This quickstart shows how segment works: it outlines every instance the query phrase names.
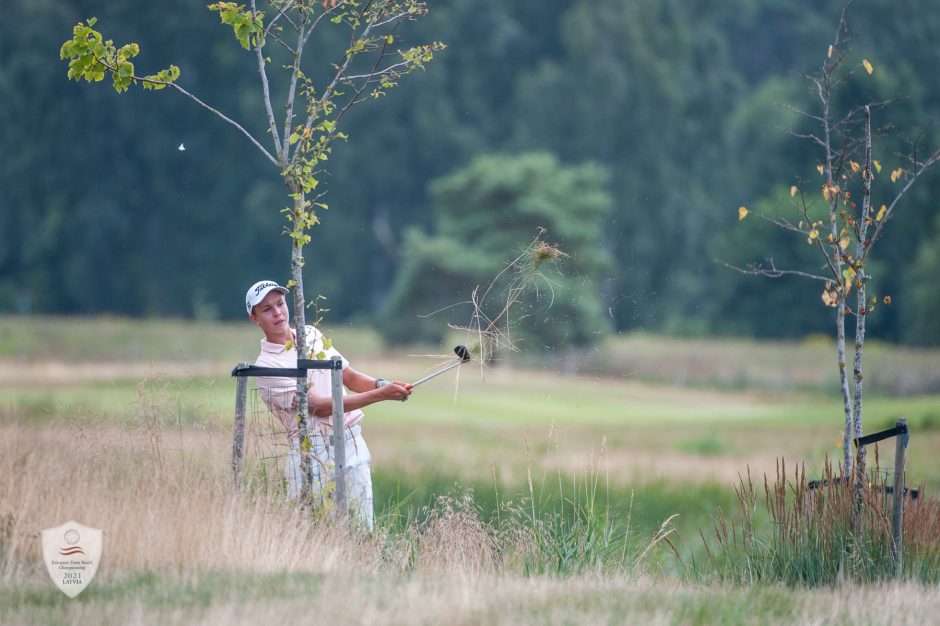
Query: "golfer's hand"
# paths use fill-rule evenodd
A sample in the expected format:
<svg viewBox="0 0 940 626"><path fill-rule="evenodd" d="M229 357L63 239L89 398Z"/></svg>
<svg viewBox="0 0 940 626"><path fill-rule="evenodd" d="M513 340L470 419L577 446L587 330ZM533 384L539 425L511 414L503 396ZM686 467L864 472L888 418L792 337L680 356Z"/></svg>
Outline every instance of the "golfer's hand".
<svg viewBox="0 0 940 626"><path fill-rule="evenodd" d="M380 387L379 388L380 397L384 400L404 401L411 393L412 385L398 381L392 381Z"/></svg>

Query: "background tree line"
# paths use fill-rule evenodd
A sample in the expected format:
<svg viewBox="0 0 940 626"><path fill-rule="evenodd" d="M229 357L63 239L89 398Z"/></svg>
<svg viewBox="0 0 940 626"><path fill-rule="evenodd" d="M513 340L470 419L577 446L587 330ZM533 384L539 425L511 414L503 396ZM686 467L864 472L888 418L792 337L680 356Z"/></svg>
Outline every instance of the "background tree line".
<svg viewBox="0 0 940 626"><path fill-rule="evenodd" d="M737 206L782 206L797 176L811 189L819 182L812 146L787 134L808 124L795 110L811 111L816 101L799 72L812 68L831 35L842 3L804 0L544 0L442 0L405 39L441 39L448 45L431 68L388 96L381 107L350 111L348 145L338 145L329 162L329 208L314 231L307 262L308 294L326 294L329 320L379 321L402 336L425 333L416 315L455 303L517 249L500 250L511 231L522 246L539 225L572 256L557 316L576 319L581 326L552 331L557 341L583 342L610 329L789 337L830 330L816 287L795 280L785 288L727 270L714 257L743 266L766 249L780 250L779 264L808 253L805 244L756 221L737 225ZM262 275L287 280L289 249L283 236L284 183L269 174L240 136L173 93L123 95L69 83L57 50L75 22L95 14L106 28L141 44L147 71L175 62L182 70L180 82L199 91L212 105L249 123L263 119L251 54L229 44L227 32L201 3L171 0L162 3L11 0L0 28L0 311L239 318L245 285ZM939 111L940 19L916 0L858 0L849 22L861 34L851 45L877 69L851 77L841 94L849 102L902 96L881 121L913 136ZM932 314L940 304L940 178L934 172L918 184L881 244L873 291L893 297L868 320L872 337L915 344L940 344L940 326ZM438 270L440 259L467 261L451 279L415 286ZM519 213L510 230L480 220L504 216ZM930 128L923 139L928 146L940 145L940 129ZM184 58L164 58L171 45L187 50ZM890 146L874 157L894 168Z"/></svg>

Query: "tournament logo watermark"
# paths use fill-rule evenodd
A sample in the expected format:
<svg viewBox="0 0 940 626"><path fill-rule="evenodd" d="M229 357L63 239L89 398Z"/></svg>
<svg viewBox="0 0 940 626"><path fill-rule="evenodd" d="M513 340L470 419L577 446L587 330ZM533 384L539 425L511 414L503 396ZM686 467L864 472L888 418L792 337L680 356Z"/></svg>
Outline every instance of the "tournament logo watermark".
<svg viewBox="0 0 940 626"><path fill-rule="evenodd" d="M87 527L74 521L69 521L57 527L42 530L42 546L45 565L55 585L70 598L74 598L86 588L96 574L102 551L103 530Z"/></svg>

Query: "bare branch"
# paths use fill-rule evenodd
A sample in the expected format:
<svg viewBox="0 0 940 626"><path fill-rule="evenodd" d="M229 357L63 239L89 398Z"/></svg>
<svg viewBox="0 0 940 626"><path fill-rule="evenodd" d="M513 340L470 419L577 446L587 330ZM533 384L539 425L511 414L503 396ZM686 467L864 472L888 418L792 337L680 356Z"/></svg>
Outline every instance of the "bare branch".
<svg viewBox="0 0 940 626"><path fill-rule="evenodd" d="M412 61L403 61L391 65L380 70L374 70L368 74L355 75L346 77L344 80L349 82L365 78L367 79L366 84L373 83L386 74L393 73L397 70L408 66Z"/></svg>
<svg viewBox="0 0 940 626"><path fill-rule="evenodd" d="M374 26L378 29L390 23L397 22L406 17L407 17L408 13L404 12L393 16L381 22L376 22Z"/></svg>
<svg viewBox="0 0 940 626"><path fill-rule="evenodd" d="M740 267L718 259L713 259L715 262L740 273L748 275L762 276L772 278L778 278L789 275L802 277L825 282L832 283L832 279L817 275L797 270L780 269L776 267L772 258L765 259L771 267L765 268L759 265L752 265L750 269Z"/></svg>
<svg viewBox="0 0 940 626"><path fill-rule="evenodd" d="M350 108L359 102L363 101L360 97L365 88L370 84L371 80L366 80L359 88L354 87L355 91L353 95L336 116L335 121L337 124L331 132L328 139L332 140L338 131L338 123ZM373 65L372 72L374 73L377 67L387 55L386 51L388 46L387 42L382 44L381 50ZM343 81L350 81L350 77L346 77ZM392 30L393 33L398 29L396 24L396 28Z"/></svg>
<svg viewBox="0 0 940 626"><path fill-rule="evenodd" d="M172 87L198 104L216 115L224 121L232 125L244 135L261 151L263 155L275 165L279 165L277 159L269 153L257 139L242 126L227 116L203 101L193 94L174 82L165 81L136 75L130 76L134 81L167 87ZM118 69L105 61L94 54L94 59L114 73Z"/></svg>
<svg viewBox="0 0 940 626"><path fill-rule="evenodd" d="M280 38L280 37L273 33L268 33L265 37L271 37L286 50L291 53L292 56L296 51Z"/></svg>
<svg viewBox="0 0 940 626"><path fill-rule="evenodd" d="M798 115L814 121L821 122L823 121L821 117L811 114L798 108L788 104L783 103L778 105L785 109L797 114Z"/></svg>
<svg viewBox="0 0 940 626"><path fill-rule="evenodd" d="M827 146L823 140L813 134L796 133L796 132L789 130L784 131L789 135L795 138L802 139L807 139L812 141L821 147L826 148Z"/></svg>
<svg viewBox="0 0 940 626"><path fill-rule="evenodd" d="M295 31L298 30L298 27L293 21L288 14L284 12L282 8L272 0L269 0L269 5L277 11L278 15L274 18L271 21L266 29L264 34L267 35L269 30L280 17L282 17L288 21L294 29Z"/></svg>
<svg viewBox="0 0 940 626"><path fill-rule="evenodd" d="M940 160L940 150L937 150L925 161L921 163L918 171L916 162L912 175L907 179L906 183L898 192L887 207L884 215L878 223L862 256L862 259L866 258L875 242L880 238L885 224L890 220L893 215L894 210L899 201L915 182L918 177Z"/></svg>
<svg viewBox="0 0 940 626"><path fill-rule="evenodd" d="M300 73L300 64L303 51L306 44L307 38L312 30L313 26L305 32L303 27L306 20L306 14L304 14L303 21L301 27L298 31L298 40L297 47L294 57L294 63L291 72L291 80L288 92L288 98L285 115L283 146L281 152L282 158L285 164L288 160L290 143L289 145L290 130L293 122L293 115L294 103L298 78Z"/></svg>
<svg viewBox="0 0 940 626"><path fill-rule="evenodd" d="M134 77L137 80L159 84L164 84L177 90L214 114L233 126L243 134L262 152L265 157L275 165L279 165L278 160L273 156L244 128L239 124L216 109L207 104L194 95L175 83L168 83L160 81L147 80L142 78Z"/></svg>
<svg viewBox="0 0 940 626"><path fill-rule="evenodd" d="M312 33L323 19L335 11L345 3L340 1L326 9L320 14L316 18L308 30L307 34L308 38L311 32Z"/></svg>
<svg viewBox="0 0 940 626"><path fill-rule="evenodd" d="M262 85L263 97L266 112L272 139L280 161L286 160L279 146L280 142L270 96L269 84L265 68L266 64L262 53L263 37L257 37L255 41L255 49L258 66L258 70ZM256 0L251 0L251 6L253 17L257 14Z"/></svg>
<svg viewBox="0 0 940 626"><path fill-rule="evenodd" d="M833 281L840 285L842 278L838 261L834 262L829 253L824 242L818 236L814 240L816 245L821 253L833 277ZM801 187L798 193L800 193L801 211L807 222L813 223L808 213L808 208L805 195ZM834 222L832 222L830 236L836 247L839 243L835 243L836 237ZM835 198L830 201L830 212L834 211ZM799 232L805 234L805 230L795 229ZM838 259L838 249L835 253L835 258Z"/></svg>
<svg viewBox="0 0 940 626"><path fill-rule="evenodd" d="M345 75L352 60L354 55L347 51L342 65L338 68L336 73L328 86L324 91L319 100L316 101L312 109L308 110L307 117L304 127L304 133L309 132L325 105L332 97L337 86ZM362 39L367 38L371 32L374 23L369 21L359 38ZM301 152L300 150L296 150L290 160L292 165L295 164ZM371 1L364 6L360 12L360 19L371 4Z"/></svg>

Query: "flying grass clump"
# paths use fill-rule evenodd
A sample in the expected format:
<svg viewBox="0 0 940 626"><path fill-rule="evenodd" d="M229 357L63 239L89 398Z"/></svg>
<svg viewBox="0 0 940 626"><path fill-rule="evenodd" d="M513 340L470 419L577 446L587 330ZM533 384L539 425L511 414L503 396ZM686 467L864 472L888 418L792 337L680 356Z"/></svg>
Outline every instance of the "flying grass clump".
<svg viewBox="0 0 940 626"><path fill-rule="evenodd" d="M480 284L473 290L470 301L473 310L467 326L450 326L467 334L466 344L474 355L479 355L480 364L488 362L499 349L519 350L512 337L511 326L523 316L513 317L522 298L534 292L537 298L541 297L541 289L546 287L551 296L548 307L555 298L552 282L544 272L545 268L552 265L569 256L558 247L543 240L546 230L539 227L537 234L523 249L520 254L507 264L482 291ZM496 309L490 304L494 299L498 302Z"/></svg>

